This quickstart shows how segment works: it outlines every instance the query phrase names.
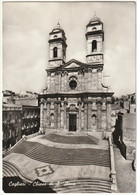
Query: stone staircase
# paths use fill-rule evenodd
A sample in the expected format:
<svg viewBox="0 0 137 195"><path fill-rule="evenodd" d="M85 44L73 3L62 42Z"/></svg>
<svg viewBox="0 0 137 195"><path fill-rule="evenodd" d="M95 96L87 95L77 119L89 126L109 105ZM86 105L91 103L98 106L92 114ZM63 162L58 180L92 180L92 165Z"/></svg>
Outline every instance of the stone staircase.
<svg viewBox="0 0 137 195"><path fill-rule="evenodd" d="M53 185L53 189L57 192L62 193L111 193L111 182L107 180L94 178L73 178L75 179L59 181L58 185L57 187L54 183Z"/></svg>
<svg viewBox="0 0 137 195"><path fill-rule="evenodd" d="M69 135L70 136L55 134L56 133L52 133L48 134L42 137L41 139L46 139L53 142L68 144L88 144L97 145L99 143L99 139L96 138L96 137L84 135L83 136L77 135L72 134L71 136Z"/></svg>
<svg viewBox="0 0 137 195"><path fill-rule="evenodd" d="M51 147L35 142L28 142L28 141L20 144L13 152L16 153L24 154L25 155L32 159L42 162L59 165L76 166L91 165L102 166L106 167L110 167L110 157L109 150L96 149L90 148L71 149L65 148L61 148Z"/></svg>
<svg viewBox="0 0 137 195"><path fill-rule="evenodd" d="M3 161L3 177L14 177L18 176L26 183L31 183L33 180L25 176L21 171L21 170L14 165L10 162L6 161Z"/></svg>

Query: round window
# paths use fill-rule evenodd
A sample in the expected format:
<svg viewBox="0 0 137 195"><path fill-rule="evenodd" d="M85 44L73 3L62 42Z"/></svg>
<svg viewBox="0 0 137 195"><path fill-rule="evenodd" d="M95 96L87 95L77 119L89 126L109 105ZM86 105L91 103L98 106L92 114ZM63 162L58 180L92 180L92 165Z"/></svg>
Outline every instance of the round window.
<svg viewBox="0 0 137 195"><path fill-rule="evenodd" d="M71 80L69 84L69 85L72 90L76 88L77 86L77 82L75 80Z"/></svg>

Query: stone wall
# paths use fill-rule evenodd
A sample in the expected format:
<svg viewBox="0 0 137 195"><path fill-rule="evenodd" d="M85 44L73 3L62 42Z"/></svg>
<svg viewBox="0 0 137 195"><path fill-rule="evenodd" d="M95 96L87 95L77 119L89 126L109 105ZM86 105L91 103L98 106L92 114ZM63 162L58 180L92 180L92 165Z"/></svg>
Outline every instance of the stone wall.
<svg viewBox="0 0 137 195"><path fill-rule="evenodd" d="M63 98L60 97L56 98L41 98L40 105L40 131L45 133L47 129L61 130L65 131L69 131L69 126L70 114L74 114L76 117L76 131L100 132L111 132L111 109L110 98L97 98L89 97L84 99L78 98Z"/></svg>
<svg viewBox="0 0 137 195"><path fill-rule="evenodd" d="M75 90L76 92L89 91L96 92L100 92L104 91L104 88L102 86L102 69L92 69L90 68L86 70L81 70L77 72L71 72L63 71L65 72L60 71L54 72L48 72L47 75L47 89L46 93L65 92L72 92L74 91L70 88L69 83L71 79L71 77L75 77L76 83L77 81L77 86Z"/></svg>

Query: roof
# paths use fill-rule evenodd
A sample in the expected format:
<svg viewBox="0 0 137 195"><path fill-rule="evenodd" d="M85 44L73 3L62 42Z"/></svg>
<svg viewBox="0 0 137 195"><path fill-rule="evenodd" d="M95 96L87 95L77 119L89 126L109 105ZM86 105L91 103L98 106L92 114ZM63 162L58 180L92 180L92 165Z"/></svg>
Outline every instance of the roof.
<svg viewBox="0 0 137 195"><path fill-rule="evenodd" d="M112 110L120 110L121 108L121 106L117 104L116 106L116 104L112 104L111 106Z"/></svg>
<svg viewBox="0 0 137 195"><path fill-rule="evenodd" d="M96 67L101 68L103 67L103 64L102 63L90 64L81 62L75 59L72 59L62 65L58 66L60 67L51 68L51 69L49 68L45 70L50 71L60 71L65 70L63 71L68 70L66 71L73 70L86 69L87 67L92 68L98 68Z"/></svg>
<svg viewBox="0 0 137 195"><path fill-rule="evenodd" d="M58 24L53 28L52 32L57 31L55 30L62 31L64 32L64 31L60 25L59 21Z"/></svg>
<svg viewBox="0 0 137 195"><path fill-rule="evenodd" d="M3 104L3 107L7 108L11 107L9 108L21 108L22 106L21 105L13 104Z"/></svg>
<svg viewBox="0 0 137 195"><path fill-rule="evenodd" d="M87 26L91 25L92 23L97 22L102 23L100 18L95 15L97 14L94 14L93 18L90 20Z"/></svg>

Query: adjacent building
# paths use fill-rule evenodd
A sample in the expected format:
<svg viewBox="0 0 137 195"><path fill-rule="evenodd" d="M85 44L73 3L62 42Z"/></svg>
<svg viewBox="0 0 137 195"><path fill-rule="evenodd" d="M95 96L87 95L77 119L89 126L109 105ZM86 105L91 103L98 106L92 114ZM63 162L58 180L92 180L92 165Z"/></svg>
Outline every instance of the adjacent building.
<svg viewBox="0 0 137 195"><path fill-rule="evenodd" d="M35 133L39 131L40 123L40 109L38 105L38 101L37 94L26 95L16 94L11 91L7 90L3 92L3 115L2 119L3 123L3 150L7 149L14 145L16 143L21 139L23 135L29 135Z"/></svg>
<svg viewBox="0 0 137 195"><path fill-rule="evenodd" d="M3 112L2 116L3 120L2 119L3 133L3 150L7 149L12 146L21 139L22 135L21 129L22 125L22 107L18 105L10 104L3 104Z"/></svg>
<svg viewBox="0 0 137 195"><path fill-rule="evenodd" d="M22 106L22 135L29 135L35 133L39 131L40 123L40 110L38 106Z"/></svg>

